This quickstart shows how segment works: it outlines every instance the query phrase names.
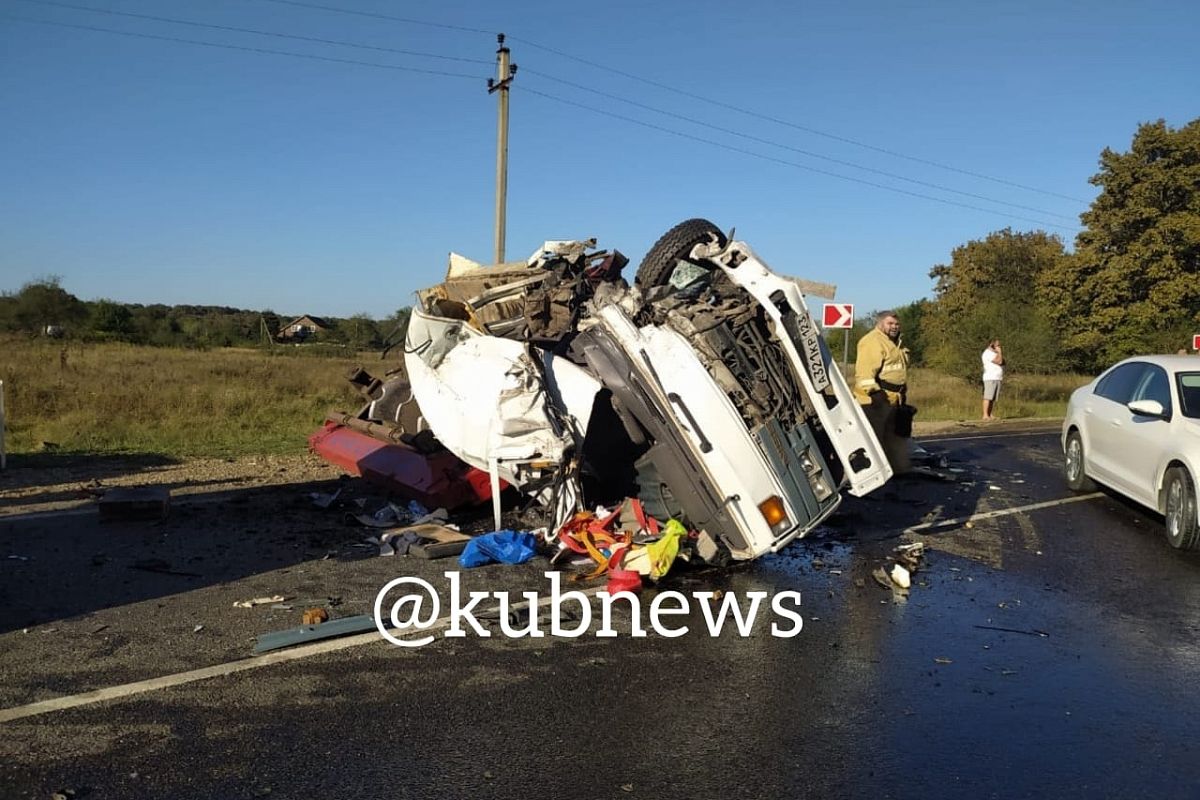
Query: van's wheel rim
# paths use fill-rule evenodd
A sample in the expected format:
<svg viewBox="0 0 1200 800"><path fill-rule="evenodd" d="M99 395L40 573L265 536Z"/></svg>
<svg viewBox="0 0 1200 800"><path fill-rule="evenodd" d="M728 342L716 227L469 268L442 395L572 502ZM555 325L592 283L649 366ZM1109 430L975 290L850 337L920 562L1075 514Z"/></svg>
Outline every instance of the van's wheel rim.
<svg viewBox="0 0 1200 800"><path fill-rule="evenodd" d="M1072 438L1068 443L1066 458L1066 468L1068 479L1072 481L1078 480L1082 471L1082 447L1078 438Z"/></svg>
<svg viewBox="0 0 1200 800"><path fill-rule="evenodd" d="M1168 487L1165 513L1167 532L1171 539L1175 540L1179 538L1182 526L1183 496L1184 492L1182 480L1176 477L1171 482Z"/></svg>

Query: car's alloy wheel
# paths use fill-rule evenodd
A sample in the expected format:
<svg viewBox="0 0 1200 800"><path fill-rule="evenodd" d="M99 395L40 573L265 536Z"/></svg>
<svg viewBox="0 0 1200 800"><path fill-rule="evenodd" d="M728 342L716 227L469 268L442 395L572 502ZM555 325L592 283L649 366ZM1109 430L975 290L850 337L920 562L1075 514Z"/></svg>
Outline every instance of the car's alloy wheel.
<svg viewBox="0 0 1200 800"><path fill-rule="evenodd" d="M1167 471L1165 478L1165 493L1164 512L1167 539L1173 547L1183 550L1190 550L1200 548L1200 526L1197 521L1196 502L1196 495L1193 482L1187 472L1179 467L1173 467Z"/></svg>
<svg viewBox="0 0 1200 800"><path fill-rule="evenodd" d="M1093 489L1094 485L1086 475L1084 467L1084 452L1082 440L1077 431L1072 431L1068 436L1065 448L1064 474L1069 488L1075 491L1085 491Z"/></svg>

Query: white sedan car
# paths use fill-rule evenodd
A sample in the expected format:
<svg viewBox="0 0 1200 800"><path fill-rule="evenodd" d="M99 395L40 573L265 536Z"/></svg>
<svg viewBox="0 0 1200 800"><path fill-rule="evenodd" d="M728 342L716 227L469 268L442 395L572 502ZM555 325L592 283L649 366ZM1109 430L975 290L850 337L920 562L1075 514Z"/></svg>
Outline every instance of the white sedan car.
<svg viewBox="0 0 1200 800"><path fill-rule="evenodd" d="M1066 481L1072 490L1083 491L1093 488L1092 480L1100 483L1164 515L1167 538L1173 547L1184 550L1200 549L1200 522L1197 510L1197 488L1200 477L1200 357L1192 355L1137 356L1116 364L1090 383L1076 390L1070 398L1062 432Z"/></svg>

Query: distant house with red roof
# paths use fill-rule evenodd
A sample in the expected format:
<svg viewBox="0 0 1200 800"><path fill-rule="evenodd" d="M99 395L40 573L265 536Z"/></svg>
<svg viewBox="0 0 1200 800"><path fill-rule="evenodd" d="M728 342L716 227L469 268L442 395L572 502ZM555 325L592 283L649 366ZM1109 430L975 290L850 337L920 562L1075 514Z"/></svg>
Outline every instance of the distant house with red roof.
<svg viewBox="0 0 1200 800"><path fill-rule="evenodd" d="M279 340L302 341L321 331L328 330L331 326L328 322L319 317L308 315L302 315L279 329L278 336Z"/></svg>

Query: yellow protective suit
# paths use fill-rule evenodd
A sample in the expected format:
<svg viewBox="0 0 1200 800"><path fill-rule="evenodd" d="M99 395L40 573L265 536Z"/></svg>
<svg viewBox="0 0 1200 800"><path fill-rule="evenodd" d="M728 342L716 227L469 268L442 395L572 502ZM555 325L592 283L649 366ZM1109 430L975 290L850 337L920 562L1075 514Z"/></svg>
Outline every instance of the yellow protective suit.
<svg viewBox="0 0 1200 800"><path fill-rule="evenodd" d="M897 408L906 401L905 392L894 387L907 387L908 352L876 327L858 342L855 369L854 393L882 447L895 474L901 474L910 470L909 445L908 440L897 435L895 425ZM871 393L880 390L886 391L887 404L872 402ZM881 381L892 389L885 388Z"/></svg>
<svg viewBox="0 0 1200 800"><path fill-rule="evenodd" d="M876 327L858 341L856 357L854 393L859 403L865 405L871 402L870 393L883 388L880 384L881 380L892 386L904 386L907 382L908 355L898 342L894 342ZM890 405L899 405L902 401L901 392L886 389Z"/></svg>

